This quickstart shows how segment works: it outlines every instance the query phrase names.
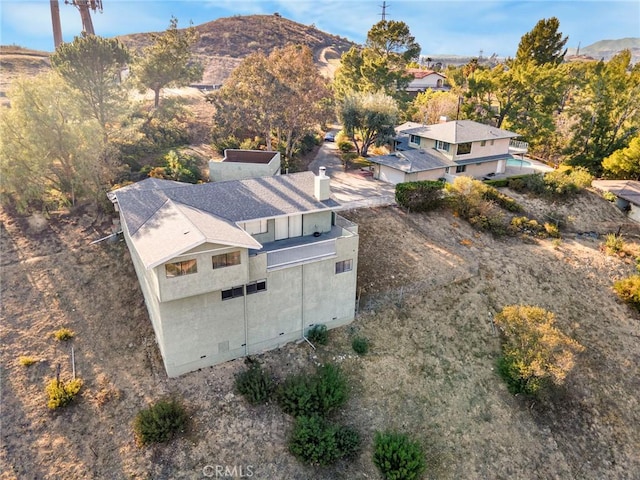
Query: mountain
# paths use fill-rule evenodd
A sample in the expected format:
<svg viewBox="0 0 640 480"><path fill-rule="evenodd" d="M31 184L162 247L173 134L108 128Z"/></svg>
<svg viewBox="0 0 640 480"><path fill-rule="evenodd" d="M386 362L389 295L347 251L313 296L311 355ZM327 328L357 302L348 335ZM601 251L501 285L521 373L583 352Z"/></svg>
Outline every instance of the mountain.
<svg viewBox="0 0 640 480"><path fill-rule="evenodd" d="M262 51L267 54L276 48L280 48L291 43L306 45L313 51L317 62L324 67L333 60L338 61L342 53L355 44L345 38L320 31L313 25L308 26L286 19L277 14L263 15L236 16L218 19L194 27L201 37L195 47L196 55L205 68L202 84L221 84L244 58L253 52ZM152 33L139 33L117 37L132 50L139 50L152 42Z"/></svg>
<svg viewBox="0 0 640 480"><path fill-rule="evenodd" d="M610 59L622 50L627 49L631 51L632 57L631 61L633 64L640 62L640 38L625 38L616 40L602 40L588 46L579 48L579 53L577 48L568 48L567 56L572 56L576 55L590 57L597 60L604 59L605 61Z"/></svg>

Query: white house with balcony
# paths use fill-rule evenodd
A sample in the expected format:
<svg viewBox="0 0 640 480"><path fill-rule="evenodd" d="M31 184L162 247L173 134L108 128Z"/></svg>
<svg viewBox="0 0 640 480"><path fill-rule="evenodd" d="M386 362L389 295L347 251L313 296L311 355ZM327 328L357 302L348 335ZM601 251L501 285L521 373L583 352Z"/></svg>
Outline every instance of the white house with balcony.
<svg viewBox="0 0 640 480"><path fill-rule="evenodd" d="M505 173L507 161L512 158L512 140L519 134L469 120L444 121L431 125L424 125L412 122L408 122L396 128L396 137L394 141L394 152L388 155L372 157L368 159L373 165L374 178L394 184L412 181L446 179L450 180L458 174L480 178ZM519 142L519 153L526 150L526 143Z"/></svg>
<svg viewBox="0 0 640 480"><path fill-rule="evenodd" d="M358 237L357 226L336 214L333 210L339 206L330 196L330 179L321 171L317 177L311 172L193 185L151 178L115 191L111 196L120 214L123 233L137 274L167 373L171 377L246 355L259 353L302 338L310 327L321 323L331 328L350 323L354 319L355 308Z"/></svg>

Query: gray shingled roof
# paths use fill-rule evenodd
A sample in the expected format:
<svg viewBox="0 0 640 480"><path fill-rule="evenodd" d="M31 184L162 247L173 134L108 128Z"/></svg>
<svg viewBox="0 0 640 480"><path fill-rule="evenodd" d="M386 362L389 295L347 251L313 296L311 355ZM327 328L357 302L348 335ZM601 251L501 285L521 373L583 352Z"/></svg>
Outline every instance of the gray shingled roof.
<svg viewBox="0 0 640 480"><path fill-rule="evenodd" d="M113 192L132 241L146 268L152 268L204 242L241 246L247 248L262 248L258 242L236 225L240 222L314 211L328 210L340 205L333 200L319 201L314 197L314 175L311 171L289 175L193 185L155 179L147 179Z"/></svg>
<svg viewBox="0 0 640 480"><path fill-rule="evenodd" d="M400 133L406 135L416 135L425 138L443 141L452 144L456 144L477 141L517 137L520 136L516 133L490 126L469 120L459 120L429 125L424 125L411 128L401 128Z"/></svg>
<svg viewBox="0 0 640 480"><path fill-rule="evenodd" d="M640 206L640 181L628 180L594 180L591 185L599 190L608 191L623 199L636 205Z"/></svg>
<svg viewBox="0 0 640 480"><path fill-rule="evenodd" d="M400 170L406 173L411 173L437 169L457 165L435 149L406 149L408 150L399 151L394 154L372 157L368 159L370 162L387 166Z"/></svg>

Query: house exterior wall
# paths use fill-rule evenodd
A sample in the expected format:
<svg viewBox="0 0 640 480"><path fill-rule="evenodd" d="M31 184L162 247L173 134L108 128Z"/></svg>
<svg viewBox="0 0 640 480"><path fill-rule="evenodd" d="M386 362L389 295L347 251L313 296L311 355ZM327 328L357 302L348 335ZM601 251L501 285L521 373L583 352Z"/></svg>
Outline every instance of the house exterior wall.
<svg viewBox="0 0 640 480"><path fill-rule="evenodd" d="M475 177L481 177L485 176L490 173L497 173L498 161L491 161L478 164L467 164L465 171L459 174ZM450 173L455 173L455 168L451 166Z"/></svg>
<svg viewBox="0 0 640 480"><path fill-rule="evenodd" d="M198 273L167 278L164 264L147 271L132 245L125 225L124 234L139 281L167 373L171 377L240 357L272 349L301 338L308 328L321 322L331 329L349 323L354 319L357 275L358 235L342 229L342 236L336 239L336 253L333 257L271 271L267 271L267 252L248 256L248 250L214 244L202 245L173 260L180 261L193 258L198 262ZM304 236L312 235L317 228L324 232L332 230L332 211L309 213L303 216ZM266 280L266 290L233 298L222 300L222 290L262 280ZM217 254L241 250L241 264L213 270L211 257ZM335 274L336 261L352 260L352 271Z"/></svg>
<svg viewBox="0 0 640 480"><path fill-rule="evenodd" d="M510 139L506 138L504 139L486 140L483 147L481 141L472 142L471 152L469 154L459 155L455 154L457 146L452 145L451 152L453 160L466 160L487 157L498 155L509 154L509 145Z"/></svg>
<svg viewBox="0 0 640 480"><path fill-rule="evenodd" d="M444 177L445 173L445 168L441 168L437 169L407 174L405 176L405 181L409 182L418 181L435 181L439 179Z"/></svg>
<svg viewBox="0 0 640 480"><path fill-rule="evenodd" d="M197 273L173 277L167 277L165 263L153 269L158 282L158 297L161 302L166 302L178 299L206 293L226 286L243 284L248 274L248 249L240 249L236 247L215 246L205 252L182 255L166 263L195 259L197 263ZM241 251L241 264L213 270L212 256L236 251Z"/></svg>
<svg viewBox="0 0 640 480"><path fill-rule="evenodd" d="M415 78L411 81L407 87L407 91L423 91L429 88L435 89L436 88L442 88L444 85L444 78L437 74L430 74L425 77L421 78ZM440 81L441 86L438 86L438 81Z"/></svg>
<svg viewBox="0 0 640 480"><path fill-rule="evenodd" d="M223 288L243 285L254 280L266 280L266 290L229 299L224 301L219 290L159 303L159 313L164 337L157 337L167 372L170 377L246 355L258 353L281 346L288 342L302 338L304 332L313 325L323 322L329 329L349 323L354 319L357 270L358 236L345 231L346 236L336 239L336 257L267 272L266 252L249 257L245 277L237 283L227 284ZM336 262L349 259L353 262L351 271L335 274Z"/></svg>
<svg viewBox="0 0 640 480"><path fill-rule="evenodd" d="M274 158L268 164L233 162L222 162L209 161L209 172L210 180L214 182L233 180L238 180L268 176L272 176L280 173L281 165L281 160L280 153L274 151Z"/></svg>

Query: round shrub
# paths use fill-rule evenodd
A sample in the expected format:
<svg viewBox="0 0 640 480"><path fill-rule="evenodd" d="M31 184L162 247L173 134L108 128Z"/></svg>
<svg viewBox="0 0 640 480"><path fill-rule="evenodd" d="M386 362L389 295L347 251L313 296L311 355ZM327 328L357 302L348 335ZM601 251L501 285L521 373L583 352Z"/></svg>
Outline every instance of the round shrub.
<svg viewBox="0 0 640 480"><path fill-rule="evenodd" d="M364 355L368 353L369 347L369 342L367 338L361 337L354 337L352 341L352 347L355 352L360 355Z"/></svg>
<svg viewBox="0 0 640 480"><path fill-rule="evenodd" d="M318 324L311 327L307 333L307 339L314 344L326 345L328 342L328 331L326 325L322 324Z"/></svg>
<svg viewBox="0 0 640 480"><path fill-rule="evenodd" d="M318 368L316 374L312 376L303 374L288 376L278 390L278 400L284 412L296 417L317 415L325 416L346 402L348 393L346 379L342 371L336 365L328 364Z"/></svg>
<svg viewBox="0 0 640 480"><path fill-rule="evenodd" d="M360 435L355 431L347 427L333 425L320 416L303 416L297 418L289 443L289 451L303 462L313 465L326 466L334 463L341 458L354 455L360 447Z"/></svg>
<svg viewBox="0 0 640 480"><path fill-rule="evenodd" d="M274 386L272 377L266 372L262 368L259 362L251 359L248 357L246 361L249 366L248 369L237 374L235 378L235 384L236 390L246 398L249 403L254 404L266 403L270 399Z"/></svg>
<svg viewBox="0 0 640 480"><path fill-rule="evenodd" d="M71 330L65 327L63 327L54 332L54 336L57 340L62 341L64 341L72 339L75 335L75 333Z"/></svg>
<svg viewBox="0 0 640 480"><path fill-rule="evenodd" d="M45 389L48 396L48 407L51 409L55 409L66 406L73 401L73 400L79 392L83 384L81 379L76 378L64 383L64 380L53 379L48 383Z"/></svg>
<svg viewBox="0 0 640 480"><path fill-rule="evenodd" d="M613 287L620 299L637 309L640 310L640 275L632 275L632 276L616 281Z"/></svg>
<svg viewBox="0 0 640 480"><path fill-rule="evenodd" d="M169 440L176 434L185 430L188 422L188 416L184 408L178 401L172 400L161 400L145 409L139 411L134 421L134 430L138 443L142 445L152 443L165 442Z"/></svg>
<svg viewBox="0 0 640 480"><path fill-rule="evenodd" d="M412 441L407 435L398 433L388 432L383 433L376 432L374 449L373 462L386 480L415 480L419 478L426 468L424 455L421 445L416 441Z"/></svg>

